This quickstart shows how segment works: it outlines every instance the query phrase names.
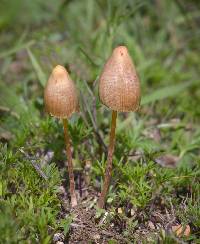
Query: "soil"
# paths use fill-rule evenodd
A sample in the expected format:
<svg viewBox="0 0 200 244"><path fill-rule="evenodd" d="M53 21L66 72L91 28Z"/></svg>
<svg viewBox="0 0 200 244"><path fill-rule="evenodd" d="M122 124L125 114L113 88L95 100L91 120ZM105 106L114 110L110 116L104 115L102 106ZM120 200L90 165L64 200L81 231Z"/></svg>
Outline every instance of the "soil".
<svg viewBox="0 0 200 244"><path fill-rule="evenodd" d="M79 196L78 202L79 200L78 206L71 208L68 199L69 199L66 192L64 192L64 188L62 188L62 195L59 196L62 198L62 212L60 217L62 218L69 215L73 217L73 221L70 226L70 230L68 234L65 239L65 243L73 244L76 243L84 244L87 243L108 243L108 240L114 240L118 243L127 243L124 238L119 231L113 224L107 223L107 219L104 217L109 213L107 212L103 213L98 219L96 215L97 211L95 207L98 197L98 193L92 188L86 188L82 193L82 197Z"/></svg>
<svg viewBox="0 0 200 244"><path fill-rule="evenodd" d="M116 230L112 225L107 226L102 224L98 224L102 221L96 218L95 217L95 209L91 209L87 208L82 205L83 206L79 206L71 212L75 215L75 220L71 226L72 226L69 236L68 243L74 244L75 243L83 243L81 244L90 243L108 243L108 240L114 239L117 243L127 243L123 237Z"/></svg>
<svg viewBox="0 0 200 244"><path fill-rule="evenodd" d="M65 187L61 186L59 196L62 203L62 210L58 218L62 219L72 215L73 221L70 225L70 229L66 237L63 233L57 233L63 236L62 242L53 242L57 244L66 243L73 244L78 243L82 244L95 243L99 244L108 243L117 243L121 244L126 243L150 243L158 240L160 232L166 232L172 234L171 230L172 226L178 223L177 219L175 216L173 206L171 208L167 207L163 199L157 198L155 197L148 207L142 210L137 209L129 202L123 204L123 206L117 206L117 203L111 204L116 206L106 206L106 209L97 217L98 212L96 208L97 200L99 196L99 192L92 187L87 185L83 177L76 177L76 184L78 189L76 192L78 197L78 206L71 209L69 199L69 193L65 192ZM80 183L81 187L78 187Z"/></svg>
<svg viewBox="0 0 200 244"><path fill-rule="evenodd" d="M69 199L67 193L62 194L62 212L60 217L63 218L69 216L69 215L73 217L73 221L70 226L70 230L65 238L62 242L72 244L78 243L82 244L95 243L99 244L108 243L112 240L112 243L117 243L121 244L128 243L132 243L136 240L136 243L149 243L158 239L159 234L162 231L170 233L172 225L177 224L177 220L173 213L173 205L171 211L167 210L166 206L162 201L162 199L158 199L152 203L148 208L141 211L135 209L129 202L126 207L117 207L114 209L115 213L110 218L110 212L114 210L110 208L102 213L100 217L97 217L97 209L95 208L98 197L98 193L91 187L82 191L82 197L79 196L79 204L74 208L70 208ZM129 226L135 222L137 222L136 226Z"/></svg>

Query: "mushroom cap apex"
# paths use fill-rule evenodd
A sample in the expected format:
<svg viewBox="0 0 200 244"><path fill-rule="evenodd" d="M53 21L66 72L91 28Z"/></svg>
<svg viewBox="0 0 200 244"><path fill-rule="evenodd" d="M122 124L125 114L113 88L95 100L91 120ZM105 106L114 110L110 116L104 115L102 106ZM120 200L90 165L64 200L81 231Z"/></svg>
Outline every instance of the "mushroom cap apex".
<svg viewBox="0 0 200 244"><path fill-rule="evenodd" d="M117 47L112 51L117 52L115 51L120 52L128 52L128 50L126 46L119 46Z"/></svg>
<svg viewBox="0 0 200 244"><path fill-rule="evenodd" d="M67 71L64 66L58 65L57 66L53 68L52 72L52 76L57 77L55 78L68 77L69 75Z"/></svg>

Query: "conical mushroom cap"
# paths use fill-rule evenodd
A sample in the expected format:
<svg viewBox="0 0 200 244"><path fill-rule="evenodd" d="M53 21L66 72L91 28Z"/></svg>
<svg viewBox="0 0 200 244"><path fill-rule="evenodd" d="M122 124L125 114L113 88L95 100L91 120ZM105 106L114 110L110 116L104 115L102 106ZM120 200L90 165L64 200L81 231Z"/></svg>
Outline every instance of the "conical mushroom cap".
<svg viewBox="0 0 200 244"><path fill-rule="evenodd" d="M44 93L44 99L46 111L52 115L59 118L68 118L70 117L72 113L76 112L79 110L78 99L76 88L66 69L62 66L59 65L54 68L52 73L46 85Z"/></svg>
<svg viewBox="0 0 200 244"><path fill-rule="evenodd" d="M133 111L137 110L140 104L140 84L134 65L126 47L124 46L119 46L113 50L113 53L107 61L103 69L99 82L99 94L101 102L105 105L113 110L118 111L124 112Z"/></svg>

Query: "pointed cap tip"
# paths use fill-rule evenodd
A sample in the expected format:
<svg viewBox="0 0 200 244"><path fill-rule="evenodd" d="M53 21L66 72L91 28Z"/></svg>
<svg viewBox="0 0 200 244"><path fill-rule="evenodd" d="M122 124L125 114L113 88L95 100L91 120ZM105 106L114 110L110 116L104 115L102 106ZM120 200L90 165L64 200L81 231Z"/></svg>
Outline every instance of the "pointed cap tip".
<svg viewBox="0 0 200 244"><path fill-rule="evenodd" d="M65 74L67 72L64 66L60 65L56 65L58 66L55 66L52 73L55 74L59 74L64 72Z"/></svg>
<svg viewBox="0 0 200 244"><path fill-rule="evenodd" d="M121 54L122 55L129 52L128 51L128 50L126 46L119 46L114 49L115 54L116 52Z"/></svg>

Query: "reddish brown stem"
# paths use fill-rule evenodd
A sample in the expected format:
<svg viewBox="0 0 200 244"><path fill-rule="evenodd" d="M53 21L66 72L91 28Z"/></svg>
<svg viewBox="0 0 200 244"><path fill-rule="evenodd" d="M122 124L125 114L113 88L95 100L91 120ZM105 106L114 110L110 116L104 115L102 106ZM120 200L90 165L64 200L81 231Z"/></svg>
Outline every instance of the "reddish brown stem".
<svg viewBox="0 0 200 244"><path fill-rule="evenodd" d="M68 170L70 186L71 203L72 207L73 207L77 205L77 201L75 191L75 184L73 171L72 156L70 141L68 130L68 121L65 117L65 119L63 119L64 137L65 138L66 150L68 165Z"/></svg>
<svg viewBox="0 0 200 244"><path fill-rule="evenodd" d="M100 208L104 208L106 198L110 183L112 171L112 161L114 149L115 139L116 120L117 116L117 111L112 111L111 132L110 130L110 142L108 150L108 153L107 162L105 175L103 187L100 197L98 201L98 207Z"/></svg>

